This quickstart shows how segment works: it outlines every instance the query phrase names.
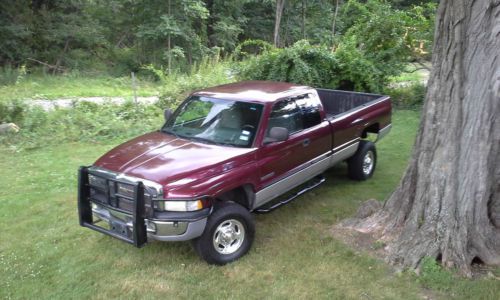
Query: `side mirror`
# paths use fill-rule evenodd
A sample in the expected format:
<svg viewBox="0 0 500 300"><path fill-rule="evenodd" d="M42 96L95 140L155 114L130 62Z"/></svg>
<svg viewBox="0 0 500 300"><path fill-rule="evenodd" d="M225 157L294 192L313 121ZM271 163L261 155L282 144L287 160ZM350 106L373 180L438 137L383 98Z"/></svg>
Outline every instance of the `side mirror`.
<svg viewBox="0 0 500 300"><path fill-rule="evenodd" d="M165 109L164 112L164 118L166 122L168 121L173 114L172 110L170 109Z"/></svg>
<svg viewBox="0 0 500 300"><path fill-rule="evenodd" d="M289 136L289 132L287 128L281 127L272 127L269 131L269 132L268 136L264 139L264 143L268 143L285 141L287 140Z"/></svg>

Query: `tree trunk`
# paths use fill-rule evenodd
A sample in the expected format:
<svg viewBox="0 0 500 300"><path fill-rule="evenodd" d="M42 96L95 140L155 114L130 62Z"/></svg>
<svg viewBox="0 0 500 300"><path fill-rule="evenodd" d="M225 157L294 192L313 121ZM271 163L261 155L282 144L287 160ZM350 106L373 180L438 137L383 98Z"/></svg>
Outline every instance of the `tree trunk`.
<svg viewBox="0 0 500 300"><path fill-rule="evenodd" d="M380 238L388 243L389 262L404 267L418 268L422 258L429 256L440 260L445 267L457 267L464 275L470 275L470 265L474 260L493 265L500 265L500 51L500 0L442 0L438 9L433 57L433 66L419 130L409 165L398 187L386 202L381 210L370 217L356 222L352 227L358 231L378 233Z"/></svg>
<svg viewBox="0 0 500 300"><path fill-rule="evenodd" d="M286 0L277 0L276 3L275 23L274 32L274 39L273 37L274 45L275 47L279 47L279 35L280 25L284 7Z"/></svg>
<svg viewBox="0 0 500 300"><path fill-rule="evenodd" d="M334 14L332 22L332 41L334 40L336 28L336 23L338 14L339 4L339 0L335 0L335 7Z"/></svg>
<svg viewBox="0 0 500 300"><path fill-rule="evenodd" d="M168 54L167 61L168 75L172 74L171 73L172 63L172 55L171 48L172 50L171 43L171 35L170 30L167 35L167 48ZM167 7L167 11L169 18L171 15L171 0L168 0Z"/></svg>
<svg viewBox="0 0 500 300"><path fill-rule="evenodd" d="M65 43L65 45L62 52L58 58L57 58L56 62L52 71L52 75L55 75L58 71L60 68L61 61L68 50L69 48L69 38L68 38Z"/></svg>
<svg viewBox="0 0 500 300"><path fill-rule="evenodd" d="M301 27L302 39L306 39L306 1L304 0L302 0L302 8L301 6L302 12L302 18Z"/></svg>
<svg viewBox="0 0 500 300"><path fill-rule="evenodd" d="M213 47L217 44L216 43L214 39L214 29L215 19L214 4L214 0L207 0L206 2L205 0L207 10L209 11L209 15L207 20L206 22L207 26L206 31L207 29L207 33L208 47Z"/></svg>

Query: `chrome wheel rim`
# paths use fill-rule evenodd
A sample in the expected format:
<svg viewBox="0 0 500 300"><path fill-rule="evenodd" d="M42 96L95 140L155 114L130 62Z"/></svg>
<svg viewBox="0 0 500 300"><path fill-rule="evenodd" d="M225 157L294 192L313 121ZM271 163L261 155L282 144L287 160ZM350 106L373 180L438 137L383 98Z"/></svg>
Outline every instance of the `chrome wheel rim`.
<svg viewBox="0 0 500 300"><path fill-rule="evenodd" d="M374 155L372 151L368 151L365 155L364 159L363 160L363 166L362 164L363 172L366 176L367 175L371 174L374 164Z"/></svg>
<svg viewBox="0 0 500 300"><path fill-rule="evenodd" d="M234 219L230 219L222 222L216 229L213 236L213 244L215 249L218 253L226 255L234 253L241 247L245 238L245 229L243 225L240 221Z"/></svg>

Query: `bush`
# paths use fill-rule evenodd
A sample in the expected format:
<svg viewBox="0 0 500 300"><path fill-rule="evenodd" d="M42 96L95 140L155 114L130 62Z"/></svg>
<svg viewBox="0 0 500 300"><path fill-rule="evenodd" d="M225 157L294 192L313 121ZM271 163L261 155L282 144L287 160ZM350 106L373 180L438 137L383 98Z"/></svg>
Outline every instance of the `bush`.
<svg viewBox="0 0 500 300"><path fill-rule="evenodd" d="M425 99L426 90L426 86L421 83L413 83L412 85L389 88L384 89L384 94L391 96L393 105L398 108L405 109L416 109L420 108L423 104Z"/></svg>
<svg viewBox="0 0 500 300"><path fill-rule="evenodd" d="M23 120L24 114L26 108L24 104L22 102L18 101L11 101L9 102L0 102L0 124L4 123L8 123L12 122L18 124Z"/></svg>
<svg viewBox="0 0 500 300"><path fill-rule="evenodd" d="M241 79L250 80L263 80L284 81L321 87L331 86L334 75L338 67L338 63L334 55L324 47L318 46L312 46L306 41L299 41L291 47L282 49L272 48L264 51L261 55L248 57L250 58L237 64L238 75Z"/></svg>
<svg viewBox="0 0 500 300"><path fill-rule="evenodd" d="M157 104L161 108L175 108L180 102L186 98L188 94L194 91L208 87L228 83L234 81L232 74L230 60L220 62L217 55L213 57L203 60L198 64L194 64L191 69L187 74L175 73L168 75L164 69L158 69L151 65L143 67L144 71L149 71L156 79L162 82L162 87L160 91L160 99Z"/></svg>
<svg viewBox="0 0 500 300"><path fill-rule="evenodd" d="M238 75L241 79L250 80L265 80L284 81L324 88L336 88L372 92L380 92L388 80L389 74L384 73L381 69L382 64L373 62L351 42L344 41L334 53L325 46L314 46L305 41L299 41L291 47L282 49L273 48L264 52L260 55L250 57L246 60L237 64Z"/></svg>

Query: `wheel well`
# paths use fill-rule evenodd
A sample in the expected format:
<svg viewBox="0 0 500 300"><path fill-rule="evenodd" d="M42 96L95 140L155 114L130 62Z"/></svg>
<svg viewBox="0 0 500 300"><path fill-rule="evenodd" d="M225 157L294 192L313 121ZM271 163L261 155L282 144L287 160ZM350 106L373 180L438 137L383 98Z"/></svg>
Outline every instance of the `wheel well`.
<svg viewBox="0 0 500 300"><path fill-rule="evenodd" d="M252 209L255 197L253 189L251 185L247 184L225 192L217 197L217 200L225 202L228 201L232 201L237 203L250 210Z"/></svg>
<svg viewBox="0 0 500 300"><path fill-rule="evenodd" d="M365 128L361 136L362 138L366 138L368 135L368 133L373 133L378 134L380 128L379 123L375 123Z"/></svg>

